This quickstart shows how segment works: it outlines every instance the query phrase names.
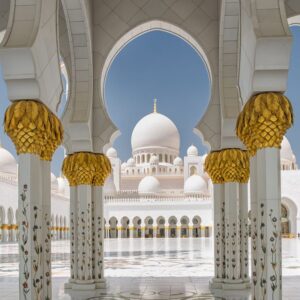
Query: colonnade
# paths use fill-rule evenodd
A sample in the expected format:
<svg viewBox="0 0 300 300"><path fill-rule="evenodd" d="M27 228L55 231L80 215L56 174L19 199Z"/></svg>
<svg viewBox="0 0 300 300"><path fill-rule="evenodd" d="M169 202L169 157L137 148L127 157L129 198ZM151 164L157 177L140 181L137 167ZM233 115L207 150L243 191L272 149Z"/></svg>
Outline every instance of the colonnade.
<svg viewBox="0 0 300 300"><path fill-rule="evenodd" d="M251 260L252 278L251 285L252 299L258 300L271 299L282 299L282 286L281 265L282 261L281 250L281 210L280 147L285 132L293 123L293 112L289 100L281 93L266 92L255 95L246 103L237 120L236 133L247 149L221 149L210 153L207 157L205 164L205 168L214 182L214 222L215 234L214 238L215 252L215 276L211 282L211 287L221 289L237 289L246 288L249 283L247 220L248 205L246 184L250 173L251 217Z"/></svg>
<svg viewBox="0 0 300 300"><path fill-rule="evenodd" d="M115 227L105 226L105 233L104 238L131 238L129 237L138 238L185 238L194 237L192 238L211 237L212 227L210 226L182 226L148 226L134 227L132 226L123 228L119 226Z"/></svg>
<svg viewBox="0 0 300 300"><path fill-rule="evenodd" d="M0 227L0 243L7 242L16 242L18 239L18 225L16 224L1 224Z"/></svg>
<svg viewBox="0 0 300 300"><path fill-rule="evenodd" d="M280 210L281 206L280 175L280 146L283 136L293 121L292 107L284 94L271 92L254 95L245 105L237 121L237 135L245 145L246 149L229 148L211 152L207 157L205 167L214 184L214 210L215 276L211 282L211 288L234 289L242 289L249 287L248 244L248 200L247 181L251 175L251 207L252 291L253 299L281 299L281 249ZM20 299L51 299L51 231L50 170L50 161L55 150L62 141L63 131L60 121L45 105L35 100L21 100L13 102L5 114L5 130L14 143L19 157L19 195L18 204L19 212L20 292ZM103 248L104 228L102 187L111 170L111 166L107 157L101 153L76 152L66 157L63 164L63 172L70 184L70 229L71 251L71 277L65 288L84 289L100 288L105 286L103 270Z"/></svg>

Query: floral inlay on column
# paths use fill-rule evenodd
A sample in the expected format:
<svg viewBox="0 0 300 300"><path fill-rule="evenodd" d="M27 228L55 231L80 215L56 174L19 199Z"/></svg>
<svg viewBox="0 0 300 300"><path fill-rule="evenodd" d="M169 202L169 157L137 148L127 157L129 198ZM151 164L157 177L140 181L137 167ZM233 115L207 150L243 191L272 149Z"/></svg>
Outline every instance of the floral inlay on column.
<svg viewBox="0 0 300 300"><path fill-rule="evenodd" d="M20 230L21 234L20 241L20 251L23 258L24 263L22 272L24 276L24 280L22 283L22 287L23 291L24 299L27 299L27 294L28 294L30 290L28 282L30 275L28 263L29 255L28 234L29 227L28 216L27 217L28 204L26 200L27 187L26 183L24 186L23 184L23 190L21 194L20 195L22 205L21 210L22 216Z"/></svg>
<svg viewBox="0 0 300 300"><path fill-rule="evenodd" d="M86 197L90 199L78 198L78 210L75 212L71 212L71 278L76 281L80 280L80 284L87 280L90 283L96 279L100 279L102 275L98 268L103 262L98 257L103 252L102 243L98 241L99 234L99 230L102 230L101 225L101 217L95 215L96 206L92 194ZM111 171L110 161L105 155L87 152L79 152L68 155L63 162L63 172L68 180L70 185L76 188L78 193L80 188L90 188L89 191L92 192L93 186L102 186L105 180L109 175ZM78 229L78 249L75 248L75 225ZM77 224L74 223L74 216L77 212ZM78 270L74 270L76 260L78 263ZM100 198L96 201L102 201Z"/></svg>

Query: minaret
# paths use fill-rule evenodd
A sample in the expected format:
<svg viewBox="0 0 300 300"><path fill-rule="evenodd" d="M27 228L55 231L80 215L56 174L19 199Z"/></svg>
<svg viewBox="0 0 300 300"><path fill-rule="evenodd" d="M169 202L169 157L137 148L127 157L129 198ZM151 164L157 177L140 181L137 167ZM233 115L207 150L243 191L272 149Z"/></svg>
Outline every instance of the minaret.
<svg viewBox="0 0 300 300"><path fill-rule="evenodd" d="M155 97L154 102L154 104L153 113L157 113L157 100Z"/></svg>

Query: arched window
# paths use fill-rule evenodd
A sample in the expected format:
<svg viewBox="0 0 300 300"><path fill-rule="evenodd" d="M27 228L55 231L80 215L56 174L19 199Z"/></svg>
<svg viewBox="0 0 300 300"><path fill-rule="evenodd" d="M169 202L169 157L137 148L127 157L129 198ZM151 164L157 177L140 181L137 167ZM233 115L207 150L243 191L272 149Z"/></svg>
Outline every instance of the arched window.
<svg viewBox="0 0 300 300"><path fill-rule="evenodd" d="M150 160L150 154L147 154L147 162L151 161Z"/></svg>
<svg viewBox="0 0 300 300"><path fill-rule="evenodd" d="M160 155L159 153L159 162L162 162L162 158L163 158L161 153Z"/></svg>
<svg viewBox="0 0 300 300"><path fill-rule="evenodd" d="M191 166L190 169L190 176L197 174L197 168L195 166Z"/></svg>
<svg viewBox="0 0 300 300"><path fill-rule="evenodd" d="M285 205L281 204L281 231L283 235L289 235L290 233L290 223L288 217L288 209Z"/></svg>
<svg viewBox="0 0 300 300"><path fill-rule="evenodd" d="M168 162L168 157L166 153L165 156L165 162Z"/></svg>

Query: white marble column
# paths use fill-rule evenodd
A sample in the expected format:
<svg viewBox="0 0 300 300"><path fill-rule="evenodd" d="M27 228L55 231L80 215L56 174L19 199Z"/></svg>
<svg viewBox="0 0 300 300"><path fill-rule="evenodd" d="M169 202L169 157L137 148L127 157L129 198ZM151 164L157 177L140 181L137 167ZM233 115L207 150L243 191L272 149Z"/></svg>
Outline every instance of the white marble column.
<svg viewBox="0 0 300 300"><path fill-rule="evenodd" d="M43 197L42 202L43 212L42 223L43 221L42 228L42 234L44 245L44 249L42 258L44 266L43 271L43 284L45 292L45 299L51 299L52 297L51 278L52 274L51 269L51 166L50 161L45 161L41 160L41 172L43 176L42 179L42 189Z"/></svg>
<svg viewBox="0 0 300 300"><path fill-rule="evenodd" d="M222 284L225 277L225 226L224 221L225 223L225 217L224 184L214 184L214 200L213 204L214 218L214 269L215 275L210 284L210 288L222 288Z"/></svg>
<svg viewBox="0 0 300 300"><path fill-rule="evenodd" d="M157 226L153 226L153 238L156 238L157 236L157 231L158 227Z"/></svg>
<svg viewBox="0 0 300 300"><path fill-rule="evenodd" d="M78 230L77 234L78 244L78 258L77 256L78 264L78 272L76 280L77 286L73 288L80 289L91 289L95 288L95 286L92 274L92 234L92 187L89 185L77 185L78 208L77 223Z"/></svg>
<svg viewBox="0 0 300 300"><path fill-rule="evenodd" d="M249 267L248 244L249 237L248 222L248 184L246 183L240 183L239 186L239 208L240 230L240 271L240 275L241 279L250 286L249 271Z"/></svg>
<svg viewBox="0 0 300 300"><path fill-rule="evenodd" d="M93 261L94 277L96 285L96 288L105 288L104 269L104 229L105 231L104 224L104 219L103 196L103 188L100 186L95 186L91 189L93 189L93 221Z"/></svg>
<svg viewBox="0 0 300 300"><path fill-rule="evenodd" d="M261 248L260 244L260 240L258 237L258 223L259 215L257 191L257 160L256 156L252 156L250 160L250 199L251 221L251 268L252 274L251 287L253 298L254 300L258 300L257 296L259 292L259 286L258 278L260 278L260 269L258 260L257 251Z"/></svg>
<svg viewBox="0 0 300 300"><path fill-rule="evenodd" d="M255 236L257 242L256 247L256 254L257 264L256 269L258 269L256 276L257 282L255 289L253 285L254 300L274 299L278 300L282 299L281 264L282 260L281 249L281 224L280 220L281 208L281 189L280 166L280 150L276 148L265 148L256 152L257 165L256 180L257 192L257 236Z"/></svg>
<svg viewBox="0 0 300 300"><path fill-rule="evenodd" d="M167 224L165 227L165 238L169 238L169 227Z"/></svg>
<svg viewBox="0 0 300 300"><path fill-rule="evenodd" d="M225 277L223 285L223 289L239 289L244 288L240 270L240 251L241 247L240 242L240 230L239 207L239 184L234 182L224 184L225 198L225 267Z"/></svg>
<svg viewBox="0 0 300 300"><path fill-rule="evenodd" d="M71 288L70 284L68 283L75 283L76 280L78 275L78 238L77 240L78 232L77 222L78 216L78 208L77 187L75 186L70 186L70 260L71 276L69 281L70 282L65 284L65 288Z"/></svg>
<svg viewBox="0 0 300 300"><path fill-rule="evenodd" d="M5 224L2 224L2 237L1 242L4 243L8 241L8 231L7 226L9 225Z"/></svg>
<svg viewBox="0 0 300 300"><path fill-rule="evenodd" d="M176 225L176 236L177 238L181 238L181 226L180 225Z"/></svg>
<svg viewBox="0 0 300 300"><path fill-rule="evenodd" d="M145 225L144 227L141 223L141 238L145 238Z"/></svg>
<svg viewBox="0 0 300 300"><path fill-rule="evenodd" d="M20 236L19 245L20 260L19 265L19 299L51 299L51 276L45 276L51 266L51 258L49 264L43 259L51 256L50 252L45 254L50 249L45 234L45 214L48 214L50 195L43 194L43 189L48 178L50 179L50 174L44 174L43 164L38 155L28 154L19 154L19 169L18 174L19 196L18 206L19 208ZM47 211L43 210L47 207Z"/></svg>

